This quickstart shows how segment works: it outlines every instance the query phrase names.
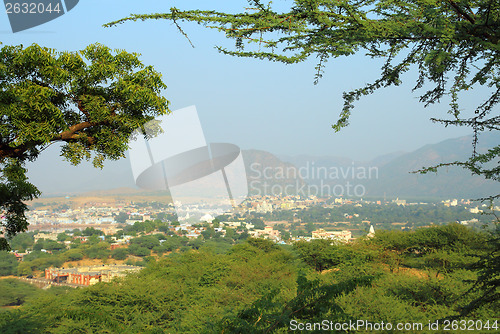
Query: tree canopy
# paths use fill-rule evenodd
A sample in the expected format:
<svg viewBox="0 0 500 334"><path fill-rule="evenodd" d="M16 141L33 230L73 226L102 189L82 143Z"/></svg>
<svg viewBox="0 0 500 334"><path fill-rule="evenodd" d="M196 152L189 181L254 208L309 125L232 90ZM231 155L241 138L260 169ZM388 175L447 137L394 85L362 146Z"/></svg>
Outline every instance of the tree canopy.
<svg viewBox="0 0 500 334"><path fill-rule="evenodd" d="M500 3L496 0L406 0L402 1L382 0L300 0L288 1L288 10L278 11L259 0L249 0L251 7L239 13L228 13L211 10L180 10L172 7L168 13L136 14L105 25L111 26L130 21L164 19L172 21L182 33L186 35L178 23L185 21L194 22L223 32L227 38L235 41L235 49L217 47L220 52L233 56L265 59L291 64L301 62L312 56L318 59L315 76L315 84L322 77L325 64L328 59L352 55L363 50L370 58L380 58L384 60L379 79L362 87L343 94L344 104L338 120L332 127L337 131L348 125L355 101L383 87L402 84L402 74L414 69L419 73L413 89L421 91L420 100L426 106L439 102L444 98L449 99L449 119L431 119L447 126L451 125L471 127L474 134L471 158L467 161L458 161L425 168L420 172L428 172L445 165L458 165L486 178L500 181L500 165L492 165L500 155L500 146L493 147L487 152L476 152L476 145L480 131L500 131L500 116L494 107L500 101ZM463 111L459 102L471 90L480 86L486 87L489 92L485 100L479 101L474 111ZM487 198L498 198L500 193Z"/></svg>
<svg viewBox="0 0 500 334"><path fill-rule="evenodd" d="M468 293L477 274L473 268L480 258L492 250L489 244L477 241L484 240L484 233L457 225L435 227L430 233L422 229L412 232L394 231L395 239L378 233L372 238L346 244L323 240L296 243L293 247L276 244L269 240L248 238L245 242L225 248L219 246L229 245L221 239L208 241L197 250L182 252L181 248L166 256L145 257L146 267L139 272L88 287L68 290L42 289L28 299L22 288L23 283L0 279L0 298L7 305L23 304L20 308L0 310L0 333L63 333L82 332L103 333L287 333L295 330L295 323L322 323L326 318L333 323L356 322L356 318L375 323L393 323L393 329L381 332L434 332L427 327L427 323L459 315L462 308L479 295L477 291ZM498 315L499 301L489 301L456 322L461 326L468 320L481 332L498 330ZM431 240L436 233L442 236L442 245L448 243L446 251L424 253L413 251L393 252L393 241L404 238L410 246ZM40 253L41 258L19 262L18 272L27 274L44 268L50 260L58 257L69 258L72 253L85 247L83 243L79 248L56 254ZM395 330L395 323L422 323L424 330ZM303 332L344 332L330 328L296 328ZM429 267L429 256L433 256L434 265ZM455 243L462 243L464 247L454 247ZM464 249L472 254L464 256ZM375 331L360 329L366 333Z"/></svg>
<svg viewBox="0 0 500 334"><path fill-rule="evenodd" d="M18 46L4 46L0 51L0 198L1 225L7 238L27 229L25 213L27 207L24 202L40 195L38 189L28 181L24 162L35 160L44 149L56 142L62 142L61 155L75 166L84 159L93 161L93 166L102 167L105 159L120 159L127 149L130 135L156 116L169 112L168 102L160 93L166 86L161 79L161 75L150 66L144 66L139 59L139 55L118 50L114 51L100 44L91 45L78 52L60 52L34 44L28 47ZM8 247L6 239L0 237L0 249Z"/></svg>

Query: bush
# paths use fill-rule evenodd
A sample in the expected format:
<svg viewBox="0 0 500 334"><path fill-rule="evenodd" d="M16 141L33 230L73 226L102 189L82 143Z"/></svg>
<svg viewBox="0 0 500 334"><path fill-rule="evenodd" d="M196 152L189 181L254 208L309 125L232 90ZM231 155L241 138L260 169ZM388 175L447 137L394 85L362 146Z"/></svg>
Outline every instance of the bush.
<svg viewBox="0 0 500 334"><path fill-rule="evenodd" d="M0 276L4 276L13 275L15 274L17 270L18 262L14 254L5 252L0 252Z"/></svg>
<svg viewBox="0 0 500 334"><path fill-rule="evenodd" d="M94 259L101 258L107 258L111 252L109 251L110 245L106 242L103 241L91 246L84 251L84 252L88 257Z"/></svg>
<svg viewBox="0 0 500 334"><path fill-rule="evenodd" d="M149 256L151 252L148 248L140 246L136 244L131 244L128 249L130 253L131 254L137 256Z"/></svg>
<svg viewBox="0 0 500 334"><path fill-rule="evenodd" d="M0 306L16 306L21 305L25 302L27 298L31 297L37 293L38 289L34 286L28 283L22 282L16 279L5 279L0 281Z"/></svg>
<svg viewBox="0 0 500 334"><path fill-rule="evenodd" d="M84 256L82 251L78 249L71 249L64 253L63 256L69 261L78 261L83 259L83 255Z"/></svg>
<svg viewBox="0 0 500 334"><path fill-rule="evenodd" d="M128 249L124 248L117 248L112 251L112 258L116 260L125 260L127 257L129 253Z"/></svg>

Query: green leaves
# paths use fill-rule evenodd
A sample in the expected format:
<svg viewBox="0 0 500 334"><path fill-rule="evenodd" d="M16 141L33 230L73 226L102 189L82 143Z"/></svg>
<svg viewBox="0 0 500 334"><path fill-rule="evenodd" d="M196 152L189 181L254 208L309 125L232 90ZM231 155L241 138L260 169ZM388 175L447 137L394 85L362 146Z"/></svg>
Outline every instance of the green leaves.
<svg viewBox="0 0 500 334"><path fill-rule="evenodd" d="M53 50L33 45L25 49L21 47L4 47L0 53L0 72L3 78L0 96L0 114L4 120L0 129L0 134L4 139L0 143L0 158L10 156L24 160L28 151L32 153L31 159L36 158L38 149L54 141L63 141L69 144L78 143L84 151L98 153L97 165L101 164L102 159L109 158L116 159L122 156L127 147L128 136L138 127L157 116L168 112L168 101L160 95L165 86L161 80L161 75L151 67L146 67L138 60L138 55L120 51L115 54L107 47L95 43L77 53L58 53ZM73 162L80 161L81 152L73 146L66 149L65 156ZM67 152L74 152L76 157Z"/></svg>
<svg viewBox="0 0 500 334"><path fill-rule="evenodd" d="M63 142L61 155L73 165L92 158L95 167L102 167L105 159L120 159L128 148L129 138L133 131L158 116L169 112L167 99L160 95L166 87L161 79L161 75L150 66L144 66L138 58L138 54L112 50L100 44L94 44L78 52L60 52L34 44L26 48L22 46L4 46L0 51L0 165L6 166L3 172L5 180L0 185L0 210L7 210L6 231L9 236L26 229L27 225L24 215L26 208L22 201L33 199L41 193L25 179L23 165L26 160L35 160L41 151L53 142ZM15 168L17 174L12 174Z"/></svg>
<svg viewBox="0 0 500 334"><path fill-rule="evenodd" d="M39 196L40 193L36 187L27 181L27 177L25 176L26 170L19 161L12 159L8 159L4 164L4 168L1 169L0 180L0 207L3 211L2 224L4 227L4 231L0 233L7 237L11 237L18 233L26 230L28 225L24 214L28 206L23 201L28 201ZM0 250L9 249L7 242L2 242L3 238L0 238Z"/></svg>

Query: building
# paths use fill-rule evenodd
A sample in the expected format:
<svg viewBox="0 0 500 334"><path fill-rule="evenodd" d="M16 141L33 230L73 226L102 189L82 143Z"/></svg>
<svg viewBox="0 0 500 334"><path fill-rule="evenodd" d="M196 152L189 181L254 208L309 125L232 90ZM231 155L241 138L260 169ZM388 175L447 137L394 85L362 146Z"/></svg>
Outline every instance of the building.
<svg viewBox="0 0 500 334"><path fill-rule="evenodd" d="M65 269L63 268L49 268L45 270L45 278L52 281L60 283L66 283L82 285L92 285L101 282L109 282L116 277L120 277L132 272L136 272L142 269L142 267L123 265L103 265L101 266L89 266Z"/></svg>
<svg viewBox="0 0 500 334"><path fill-rule="evenodd" d="M396 198L398 199L391 201L394 203L399 206L405 206L406 204L406 200L399 200L399 198Z"/></svg>
<svg viewBox="0 0 500 334"><path fill-rule="evenodd" d="M477 214L481 212L482 212L482 210L478 210L480 209L476 206L475 208L471 208L469 209L470 213Z"/></svg>
<svg viewBox="0 0 500 334"><path fill-rule="evenodd" d="M326 231L323 229L319 229L312 232L312 239L325 239L336 240L344 242L348 242L352 238L352 234L351 232L347 230L339 231Z"/></svg>
<svg viewBox="0 0 500 334"><path fill-rule="evenodd" d="M280 235L280 231L276 230L274 230L272 226L264 226L266 227L262 230L256 230L250 231L248 232L250 236L257 238L264 238L273 240L277 241L281 240Z"/></svg>
<svg viewBox="0 0 500 334"><path fill-rule="evenodd" d="M373 225L370 225L369 233L368 233L367 237L369 238L373 238L375 235L375 231Z"/></svg>
<svg viewBox="0 0 500 334"><path fill-rule="evenodd" d="M58 233L36 233L38 234L34 235L34 243L38 242L39 239L43 239L57 241L57 239Z"/></svg>

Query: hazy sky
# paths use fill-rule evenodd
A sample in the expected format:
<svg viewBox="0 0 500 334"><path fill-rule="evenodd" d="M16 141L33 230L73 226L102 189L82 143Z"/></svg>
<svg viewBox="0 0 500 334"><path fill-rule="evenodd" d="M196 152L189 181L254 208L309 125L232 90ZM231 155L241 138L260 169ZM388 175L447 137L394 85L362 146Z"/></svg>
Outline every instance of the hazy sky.
<svg viewBox="0 0 500 334"><path fill-rule="evenodd" d="M196 105L208 142L227 142L236 144L245 149L263 149L277 154L294 155L305 154L346 156L356 159L367 160L383 154L401 150L408 151L449 138L470 134L467 128L445 128L428 120L433 116L444 116L447 109L447 103L424 109L417 99L417 94L410 93L415 75L408 75L409 82L399 87L382 90L358 102L349 127L336 134L330 127L335 122L342 107L342 92L357 88L377 78L381 64L360 54L349 58L333 59L327 64L324 77L317 86L313 85L315 58L295 66L250 59L235 58L218 53L214 48L215 44L231 47L233 42L224 40L223 34L188 23L181 24L196 47L192 48L172 23L165 21L132 22L111 28L103 28L102 24L135 13L165 12L172 6L185 9L197 8L236 11L248 6L247 1L164 1L82 0L72 11L52 21L24 32L12 34L5 11L1 14L0 41L6 45L35 43L60 50L77 51L92 43L98 42L108 46L142 54L141 60L161 72L168 88L163 94L170 100L172 111L191 105Z"/></svg>

